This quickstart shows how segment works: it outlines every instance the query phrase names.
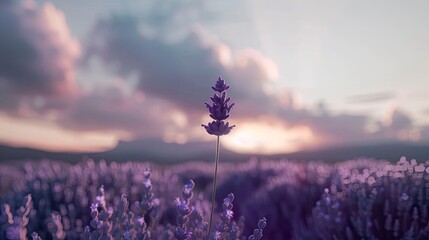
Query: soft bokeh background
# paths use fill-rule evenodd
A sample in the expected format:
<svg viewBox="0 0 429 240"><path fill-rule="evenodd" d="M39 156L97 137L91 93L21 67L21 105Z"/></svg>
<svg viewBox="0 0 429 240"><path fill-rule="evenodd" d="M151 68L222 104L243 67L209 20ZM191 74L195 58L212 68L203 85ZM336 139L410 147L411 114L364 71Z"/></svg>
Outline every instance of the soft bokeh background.
<svg viewBox="0 0 429 240"><path fill-rule="evenodd" d="M6 0L0 3L0 143L9 146L34 148L52 151L97 152L113 148L121 141L146 140L181 144L213 141L213 137L206 134L200 124L210 121L204 105L212 93L210 87L220 75L231 85L230 95L236 104L229 122L238 125L229 136L222 139L223 146L231 152L275 154L332 147L395 143L424 145L429 143L429 33L429 1L270 1L248 0L214 1L197 0L103 1L18 1Z"/></svg>

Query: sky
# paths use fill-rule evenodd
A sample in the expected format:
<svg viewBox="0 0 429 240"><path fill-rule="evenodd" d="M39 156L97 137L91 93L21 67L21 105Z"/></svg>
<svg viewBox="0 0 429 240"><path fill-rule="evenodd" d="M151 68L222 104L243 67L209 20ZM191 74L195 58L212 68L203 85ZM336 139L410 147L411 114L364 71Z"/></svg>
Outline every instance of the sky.
<svg viewBox="0 0 429 240"><path fill-rule="evenodd" d="M204 104L212 94L211 87L220 75L231 87L229 95L236 104L231 112L230 123L237 125L228 136L222 137L222 145L232 151L243 153L286 153L295 151L347 145L378 144L396 142L429 144L429 21L429 1L307 1L241 0L219 1L195 0L177 1L169 0L127 1L79 1L7 0L0 3L0 143L12 146L37 148L52 151L95 152L112 148L120 141L131 141L135 139L154 139L183 144L189 142L215 140L200 126L210 121Z"/></svg>

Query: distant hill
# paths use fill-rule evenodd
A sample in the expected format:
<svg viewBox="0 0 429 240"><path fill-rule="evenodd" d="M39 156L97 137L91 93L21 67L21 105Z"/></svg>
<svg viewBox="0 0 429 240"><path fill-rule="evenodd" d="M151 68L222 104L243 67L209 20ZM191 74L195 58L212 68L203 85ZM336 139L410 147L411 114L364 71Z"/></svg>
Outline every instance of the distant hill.
<svg viewBox="0 0 429 240"><path fill-rule="evenodd" d="M137 140L128 142L122 141L118 143L117 147L111 150L99 153L91 154L87 155L95 159L100 159L122 161L152 161L160 163L173 163L185 161L210 161L214 159L215 145L213 142L189 142L185 144L167 143L159 139L146 139L142 140ZM222 158L227 159L231 161L236 160L247 160L250 156L235 153L223 148L221 151Z"/></svg>
<svg viewBox="0 0 429 240"><path fill-rule="evenodd" d="M7 161L34 160L48 159L59 160L70 162L78 162L85 158L92 158L95 160L99 160L103 159L107 161L150 161L162 164L165 163L175 163L185 161L212 161L214 158L215 144L211 142L191 142L186 144L166 143L159 139L145 139L126 142L121 140L116 147L110 150L96 153L84 153L51 152L37 149L10 147L11 146L0 145L0 161L3 162ZM252 156L234 153L225 149L221 149L222 160L227 161L232 161L237 160L241 161L249 159Z"/></svg>
<svg viewBox="0 0 429 240"><path fill-rule="evenodd" d="M304 151L282 155L277 155L277 157L286 157L290 159L309 160L321 160L327 162L335 162L343 160L354 159L361 157L379 159L384 159L393 162L399 161L400 157L404 156L408 159L415 159L420 162L423 162L429 160L429 145L421 145L405 143L401 143L396 143L353 146L347 146L310 151Z"/></svg>
<svg viewBox="0 0 429 240"><path fill-rule="evenodd" d="M26 148L11 147L3 145L0 145L0 162L10 161L31 160L51 159L72 162L82 159L82 154L78 153L60 153L52 152L41 150Z"/></svg>
<svg viewBox="0 0 429 240"><path fill-rule="evenodd" d="M93 158L94 160L119 161L150 161L162 164L167 164L185 161L213 161L215 148L214 142L191 142L186 144L166 143L161 140L155 139L146 139L127 142L119 142L115 148L107 151L96 153L58 153L26 148L19 148L0 145L0 162L8 161L31 160L50 159L71 162L78 162L85 158ZM415 159L421 162L429 160L429 145L418 145L402 143L392 143L388 144L349 146L310 151L302 151L288 154L268 155L240 154L221 148L221 161L243 161L253 157L276 159L286 158L291 160L314 161L319 160L327 162L334 162L364 157L388 160L394 162L398 161L401 156L405 156L409 159Z"/></svg>

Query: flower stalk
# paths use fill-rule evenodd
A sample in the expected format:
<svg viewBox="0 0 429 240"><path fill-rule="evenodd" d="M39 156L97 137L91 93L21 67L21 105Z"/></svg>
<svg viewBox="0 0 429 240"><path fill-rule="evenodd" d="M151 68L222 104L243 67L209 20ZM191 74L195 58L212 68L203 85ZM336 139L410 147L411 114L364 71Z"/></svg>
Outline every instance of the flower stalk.
<svg viewBox="0 0 429 240"><path fill-rule="evenodd" d="M217 136L216 149L215 159L214 176L213 182L212 197L211 201L212 201L211 211L209 225L209 229L208 233L210 234L212 228L214 211L216 198L216 190L217 176L218 164L219 160L220 144L220 138L221 137Z"/></svg>

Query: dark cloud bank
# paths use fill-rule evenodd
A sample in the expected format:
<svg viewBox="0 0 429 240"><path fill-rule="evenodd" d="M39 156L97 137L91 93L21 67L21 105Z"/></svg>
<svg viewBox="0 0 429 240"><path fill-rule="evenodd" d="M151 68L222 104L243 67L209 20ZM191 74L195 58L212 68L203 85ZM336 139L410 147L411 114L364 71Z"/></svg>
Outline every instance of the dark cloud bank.
<svg viewBox="0 0 429 240"><path fill-rule="evenodd" d="M79 43L70 36L63 14L51 4L46 4L41 7L37 7L34 2L0 1L0 90L1 96L0 107L10 113L23 114L27 108L38 106L34 101L37 96L38 102L42 102L46 99L62 99L72 96L76 93L76 85L74 79L74 64L79 55L80 50Z"/></svg>

